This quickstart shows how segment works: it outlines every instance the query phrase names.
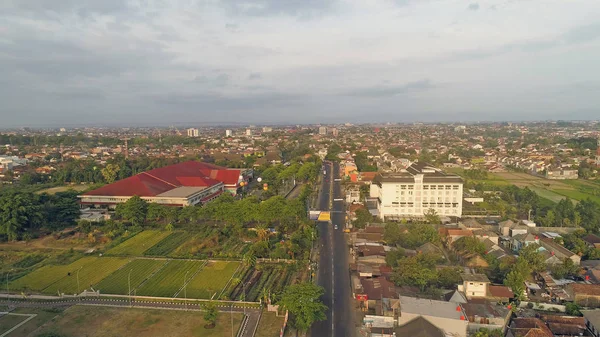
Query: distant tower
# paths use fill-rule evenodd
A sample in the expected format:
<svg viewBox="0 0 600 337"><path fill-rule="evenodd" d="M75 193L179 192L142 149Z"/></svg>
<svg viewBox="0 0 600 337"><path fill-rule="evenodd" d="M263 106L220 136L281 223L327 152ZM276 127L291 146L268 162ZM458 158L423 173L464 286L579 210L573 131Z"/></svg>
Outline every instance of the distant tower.
<svg viewBox="0 0 600 337"><path fill-rule="evenodd" d="M597 166L600 166L600 137L599 135L597 142L597 148L596 153L595 162Z"/></svg>
<svg viewBox="0 0 600 337"><path fill-rule="evenodd" d="M129 138L123 138L124 142L124 148L125 146L124 154L125 158L128 158L129 154L128 149L128 142Z"/></svg>

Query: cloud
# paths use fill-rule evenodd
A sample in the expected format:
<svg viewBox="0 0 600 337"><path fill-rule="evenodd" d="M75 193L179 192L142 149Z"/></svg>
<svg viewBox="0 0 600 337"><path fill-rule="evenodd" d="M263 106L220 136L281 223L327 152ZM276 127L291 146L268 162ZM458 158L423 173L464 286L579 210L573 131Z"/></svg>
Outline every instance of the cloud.
<svg viewBox="0 0 600 337"><path fill-rule="evenodd" d="M471 3L470 5L469 3L468 9L474 11L480 10L479 9L480 7L478 3Z"/></svg>
<svg viewBox="0 0 600 337"><path fill-rule="evenodd" d="M214 87L222 87L226 85L230 82L230 77L228 74L220 73L222 74L210 75L201 75L197 76L194 78L194 82Z"/></svg>
<svg viewBox="0 0 600 337"><path fill-rule="evenodd" d="M263 78L261 77L263 76L259 73L251 73L248 77L249 80L255 80Z"/></svg>
<svg viewBox="0 0 600 337"><path fill-rule="evenodd" d="M231 13L235 15L244 15L261 17L266 16L289 16L301 18L310 18L322 16L333 11L337 1L333 0L287 0L283 1L279 0L224 0L220 2Z"/></svg>
<svg viewBox="0 0 600 337"><path fill-rule="evenodd" d="M378 86L366 87L350 90L345 92L344 95L348 96L377 98L397 96L406 94L410 93L419 92L435 88L432 82L428 79L424 79L419 81L411 82L397 86Z"/></svg>

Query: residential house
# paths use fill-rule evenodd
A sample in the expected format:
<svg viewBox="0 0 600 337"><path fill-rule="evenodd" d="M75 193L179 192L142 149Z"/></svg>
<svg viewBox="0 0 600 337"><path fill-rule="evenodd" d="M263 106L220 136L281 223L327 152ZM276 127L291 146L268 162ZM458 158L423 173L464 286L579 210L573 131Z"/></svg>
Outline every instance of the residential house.
<svg viewBox="0 0 600 337"><path fill-rule="evenodd" d="M573 301L575 303L583 307L594 308L600 308L600 284L592 284L572 283L564 287L567 293Z"/></svg>
<svg viewBox="0 0 600 337"><path fill-rule="evenodd" d="M448 246L451 246L454 242L463 237L471 237L473 236L473 232L469 230L465 229L444 228L440 228L439 232L441 236L446 238L446 242Z"/></svg>
<svg viewBox="0 0 600 337"><path fill-rule="evenodd" d="M523 248L528 246L532 244L539 244L539 237L536 235L529 233L525 233L527 234L518 234L511 237L511 248L516 252L520 251Z"/></svg>
<svg viewBox="0 0 600 337"><path fill-rule="evenodd" d="M554 335L550 329L546 325L543 321L538 318L532 318L518 317L513 320L507 332L506 337L554 337Z"/></svg>
<svg viewBox="0 0 600 337"><path fill-rule="evenodd" d="M466 337L468 321L466 317L466 314L460 304L448 302L409 297L400 296L400 313L397 320L398 325L403 325L420 316L426 319L435 326L445 331L447 334L458 337Z"/></svg>
<svg viewBox="0 0 600 337"><path fill-rule="evenodd" d="M600 237L594 234L589 234L583 237L582 236L582 240L586 242L587 246L591 248L600 248Z"/></svg>
<svg viewBox="0 0 600 337"><path fill-rule="evenodd" d="M468 330L469 334L475 333L479 330L483 328L490 330L495 330L497 329L505 331L510 320L512 313L509 305L502 305L483 299L470 299L467 303L461 304L467 316L468 322Z"/></svg>
<svg viewBox="0 0 600 337"><path fill-rule="evenodd" d="M426 337L446 337L444 330L439 327L434 325L428 320L422 316L419 316L401 326L397 327L393 330L396 336ZM371 336L377 336L373 333L377 333L372 331Z"/></svg>
<svg viewBox="0 0 600 337"><path fill-rule="evenodd" d="M542 315L538 315L540 319L545 322L545 323L555 336L582 336L586 335L587 331L586 323L584 317L578 317L559 315L553 315L546 314Z"/></svg>
<svg viewBox="0 0 600 337"><path fill-rule="evenodd" d="M559 244L552 239L548 238L544 238L540 240L541 246L562 261L566 258L572 259L575 265L580 265L581 260L581 256L574 253Z"/></svg>
<svg viewBox="0 0 600 337"><path fill-rule="evenodd" d="M588 329L594 337L600 337L600 310L581 310L581 312L585 320L585 324Z"/></svg>
<svg viewBox="0 0 600 337"><path fill-rule="evenodd" d="M458 286L458 290L466 294L467 299L474 297L487 297L487 290L490 283L489 279L483 274L460 274L464 284Z"/></svg>

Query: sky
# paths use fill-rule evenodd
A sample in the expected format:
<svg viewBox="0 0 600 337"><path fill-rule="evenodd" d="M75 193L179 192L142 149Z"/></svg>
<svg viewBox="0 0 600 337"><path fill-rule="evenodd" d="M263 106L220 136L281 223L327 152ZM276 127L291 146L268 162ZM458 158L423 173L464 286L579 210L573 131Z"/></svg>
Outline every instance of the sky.
<svg viewBox="0 0 600 337"><path fill-rule="evenodd" d="M0 5L0 126L140 125L277 124L349 122L353 123L463 121L600 119L600 0L275 0L139 0L1 0Z"/></svg>

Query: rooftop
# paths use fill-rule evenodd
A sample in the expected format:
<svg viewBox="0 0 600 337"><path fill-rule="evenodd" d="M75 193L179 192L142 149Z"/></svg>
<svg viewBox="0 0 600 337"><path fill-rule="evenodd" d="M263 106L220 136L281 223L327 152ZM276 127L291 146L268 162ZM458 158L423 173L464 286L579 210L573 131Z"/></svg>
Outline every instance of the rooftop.
<svg viewBox="0 0 600 337"><path fill-rule="evenodd" d="M178 187L163 193L157 195L157 197L174 198L184 198L195 194L207 188L207 187L204 186L192 187L181 186L183 187Z"/></svg>
<svg viewBox="0 0 600 337"><path fill-rule="evenodd" d="M461 274L461 279L462 277L463 281L470 282L490 282L486 275L482 274L469 274L463 273L465 274Z"/></svg>
<svg viewBox="0 0 600 337"><path fill-rule="evenodd" d="M410 321L403 325L395 328L394 332L396 333L396 336L427 337L445 337L445 333L440 329L429 322L425 317L419 316Z"/></svg>
<svg viewBox="0 0 600 337"><path fill-rule="evenodd" d="M428 316L440 317L459 320L464 316L462 308L455 303L410 297L400 296L401 312L409 313Z"/></svg>

